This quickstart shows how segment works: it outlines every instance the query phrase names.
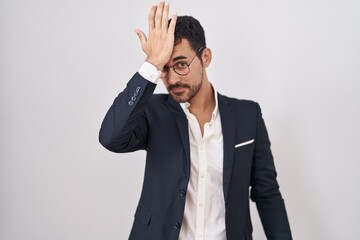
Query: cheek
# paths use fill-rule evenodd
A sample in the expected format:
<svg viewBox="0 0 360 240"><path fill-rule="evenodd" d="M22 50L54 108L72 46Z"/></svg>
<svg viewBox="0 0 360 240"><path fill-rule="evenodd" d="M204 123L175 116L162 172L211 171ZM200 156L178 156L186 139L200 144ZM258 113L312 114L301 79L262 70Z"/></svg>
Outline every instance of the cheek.
<svg viewBox="0 0 360 240"><path fill-rule="evenodd" d="M193 71L189 77L193 83L197 83L202 81L201 80L203 76L201 69L196 69L196 71Z"/></svg>
<svg viewBox="0 0 360 240"><path fill-rule="evenodd" d="M165 87L167 87L169 85L166 79L162 79L162 81Z"/></svg>
<svg viewBox="0 0 360 240"><path fill-rule="evenodd" d="M193 73L196 77L202 76L203 71L203 67L199 64L200 65L196 65L196 69L195 67Z"/></svg>

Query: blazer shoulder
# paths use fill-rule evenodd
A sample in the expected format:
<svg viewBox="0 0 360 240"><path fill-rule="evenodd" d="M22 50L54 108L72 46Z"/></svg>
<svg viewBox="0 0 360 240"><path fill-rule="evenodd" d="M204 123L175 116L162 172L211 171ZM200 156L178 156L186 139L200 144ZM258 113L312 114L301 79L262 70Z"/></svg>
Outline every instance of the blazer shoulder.
<svg viewBox="0 0 360 240"><path fill-rule="evenodd" d="M219 93L218 92L218 97L219 101L226 103L230 103L235 104L236 107L245 108L259 108L259 103L253 100L245 99L240 99L232 97L230 97L223 95Z"/></svg>
<svg viewBox="0 0 360 240"><path fill-rule="evenodd" d="M169 94L153 94L150 99L149 102L151 104L162 102L166 102L168 98Z"/></svg>
<svg viewBox="0 0 360 240"><path fill-rule="evenodd" d="M148 109L155 108L159 107L160 105L164 105L167 101L169 95L167 94L153 94L150 98L148 102Z"/></svg>

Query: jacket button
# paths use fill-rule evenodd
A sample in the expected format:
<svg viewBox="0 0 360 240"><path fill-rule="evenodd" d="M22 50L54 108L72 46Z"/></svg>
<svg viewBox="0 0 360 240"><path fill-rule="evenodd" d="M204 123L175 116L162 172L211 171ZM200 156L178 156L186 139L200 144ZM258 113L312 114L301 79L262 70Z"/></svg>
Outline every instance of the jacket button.
<svg viewBox="0 0 360 240"><path fill-rule="evenodd" d="M132 96L131 99L132 101L136 101L136 96Z"/></svg>
<svg viewBox="0 0 360 240"><path fill-rule="evenodd" d="M186 190L182 189L183 190L180 190L179 194L180 192L180 196L184 197L186 194Z"/></svg>
<svg viewBox="0 0 360 240"><path fill-rule="evenodd" d="M180 228L180 224L177 222L175 222L173 226L173 227L175 230L179 230Z"/></svg>
<svg viewBox="0 0 360 240"><path fill-rule="evenodd" d="M128 104L130 106L134 105L134 102L133 101L129 101Z"/></svg>

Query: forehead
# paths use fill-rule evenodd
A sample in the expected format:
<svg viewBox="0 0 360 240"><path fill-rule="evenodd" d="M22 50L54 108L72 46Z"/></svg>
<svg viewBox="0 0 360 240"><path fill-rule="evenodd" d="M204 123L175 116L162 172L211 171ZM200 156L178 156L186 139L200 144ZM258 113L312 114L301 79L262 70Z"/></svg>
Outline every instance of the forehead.
<svg viewBox="0 0 360 240"><path fill-rule="evenodd" d="M174 57L181 56L187 56L193 53L194 52L190 44L187 39L182 39L178 44L174 46L171 58L172 60Z"/></svg>

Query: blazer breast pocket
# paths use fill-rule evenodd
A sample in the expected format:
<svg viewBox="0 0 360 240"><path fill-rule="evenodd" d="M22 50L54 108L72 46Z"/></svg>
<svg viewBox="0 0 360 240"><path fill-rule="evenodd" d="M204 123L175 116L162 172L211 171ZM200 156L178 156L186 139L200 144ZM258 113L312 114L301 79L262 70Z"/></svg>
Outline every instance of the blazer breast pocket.
<svg viewBox="0 0 360 240"><path fill-rule="evenodd" d="M235 145L235 149L240 148L242 148L246 146L254 143L255 139L253 139L239 143Z"/></svg>
<svg viewBox="0 0 360 240"><path fill-rule="evenodd" d="M244 167L247 166L251 166L253 157L254 149L254 139L252 139L245 141L241 141L234 146L235 156L235 160L237 164L239 164Z"/></svg>

